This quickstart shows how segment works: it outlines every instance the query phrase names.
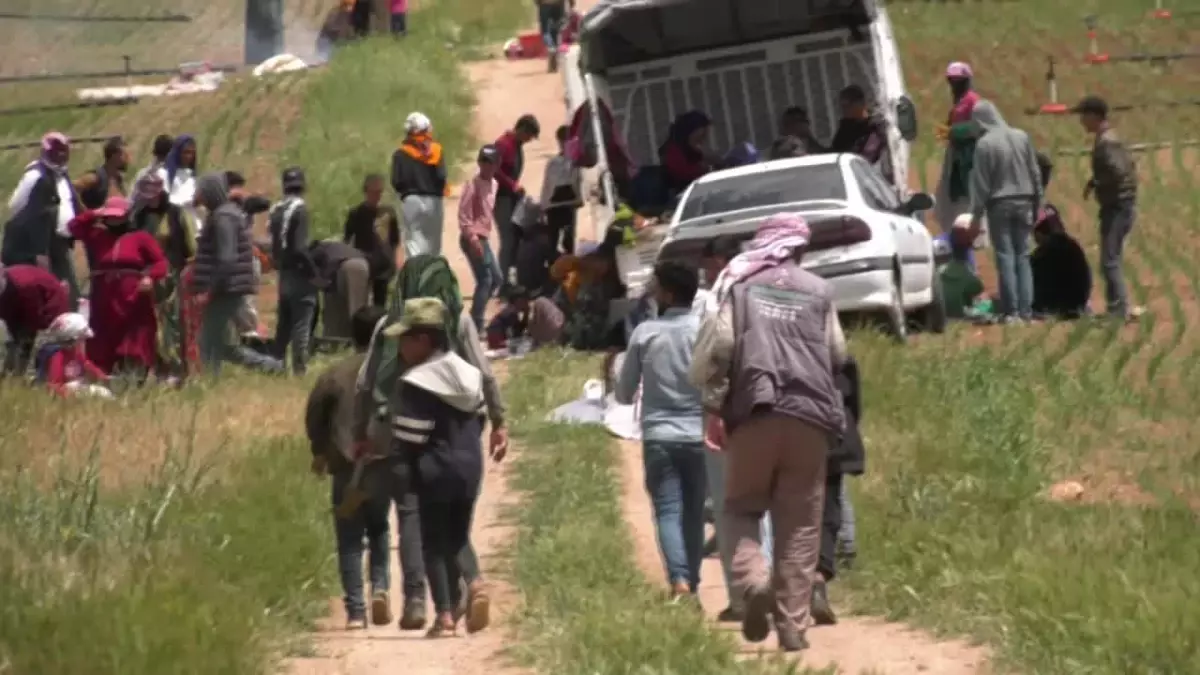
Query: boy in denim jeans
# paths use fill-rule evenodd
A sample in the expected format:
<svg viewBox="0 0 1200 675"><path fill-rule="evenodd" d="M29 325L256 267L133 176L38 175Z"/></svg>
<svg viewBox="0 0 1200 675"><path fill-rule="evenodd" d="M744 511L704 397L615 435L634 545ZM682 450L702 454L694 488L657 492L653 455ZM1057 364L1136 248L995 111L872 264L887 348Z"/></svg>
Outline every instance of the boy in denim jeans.
<svg viewBox="0 0 1200 675"><path fill-rule="evenodd" d="M384 315L383 310L369 305L359 310L353 317L353 337L356 353L331 367L321 375L309 396L306 411L306 427L313 455L312 470L318 476L329 474L332 479L332 503L335 510L346 498L354 474L352 429L357 377L375 328ZM343 587L348 630L366 629L366 605L364 597L362 565L364 533L368 540L371 590L371 619L375 625L386 625L392 621L389 594L389 514L391 502L383 484L383 475L369 463L361 473L359 487L371 496L348 518L335 517L339 570Z"/></svg>

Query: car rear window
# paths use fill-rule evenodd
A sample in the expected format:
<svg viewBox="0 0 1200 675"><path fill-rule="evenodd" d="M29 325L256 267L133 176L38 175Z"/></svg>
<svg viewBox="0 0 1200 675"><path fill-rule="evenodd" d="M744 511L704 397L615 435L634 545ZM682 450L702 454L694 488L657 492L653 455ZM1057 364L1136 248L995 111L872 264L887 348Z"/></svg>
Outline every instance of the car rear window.
<svg viewBox="0 0 1200 675"><path fill-rule="evenodd" d="M836 164L822 164L797 167L757 174L739 176L696 185L683 205L680 221L747 209L801 201L834 200L845 200L847 196L846 188L840 167Z"/></svg>

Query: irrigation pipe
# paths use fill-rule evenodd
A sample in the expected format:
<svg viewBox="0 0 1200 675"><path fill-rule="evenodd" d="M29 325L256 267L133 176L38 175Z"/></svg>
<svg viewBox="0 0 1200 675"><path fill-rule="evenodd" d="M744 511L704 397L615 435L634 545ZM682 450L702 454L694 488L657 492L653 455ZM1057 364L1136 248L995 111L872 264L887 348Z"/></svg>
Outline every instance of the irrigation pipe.
<svg viewBox="0 0 1200 675"><path fill-rule="evenodd" d="M104 143L111 139L119 134L109 134L101 136L88 136L84 137L68 136L71 144L85 144ZM4 145L0 145L0 151L9 151L16 150L40 148L42 140L34 140Z"/></svg>
<svg viewBox="0 0 1200 675"><path fill-rule="evenodd" d="M34 75L12 76L0 77L0 84L10 84L28 82L67 80L102 79L114 79L124 77L136 77L177 75L180 71L179 67L165 69L152 69L70 73L54 73ZM224 65L222 66L212 66L210 70L229 73L238 71L241 67L234 65Z"/></svg>
<svg viewBox="0 0 1200 675"><path fill-rule="evenodd" d="M105 16L20 12L0 12L0 19L40 21L69 22L104 22L108 23L129 22L187 23L192 22L192 17L178 14L172 15L148 16Z"/></svg>
<svg viewBox="0 0 1200 675"><path fill-rule="evenodd" d="M1194 147L1200 146L1200 139L1192 139L1194 140L1171 141L1162 142L1142 143L1127 145L1127 149L1134 152L1144 152L1163 149ZM1091 154L1094 148L1074 148L1070 149L1059 150L1054 153L1057 156L1079 156Z"/></svg>
<svg viewBox="0 0 1200 675"><path fill-rule="evenodd" d="M140 98L130 97L82 102L15 108L0 109L0 117L7 116L13 116L36 113L53 112L68 110L124 106L137 104Z"/></svg>

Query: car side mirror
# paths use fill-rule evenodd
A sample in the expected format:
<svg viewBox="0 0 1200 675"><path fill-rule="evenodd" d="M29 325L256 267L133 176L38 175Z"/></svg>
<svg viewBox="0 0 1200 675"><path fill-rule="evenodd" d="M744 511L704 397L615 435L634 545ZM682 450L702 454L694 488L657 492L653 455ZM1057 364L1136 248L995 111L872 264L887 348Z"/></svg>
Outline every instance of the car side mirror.
<svg viewBox="0 0 1200 675"><path fill-rule="evenodd" d="M920 192L913 195L905 202L901 206L899 210L903 215L909 216L915 213L932 209L935 204L934 198L926 193Z"/></svg>

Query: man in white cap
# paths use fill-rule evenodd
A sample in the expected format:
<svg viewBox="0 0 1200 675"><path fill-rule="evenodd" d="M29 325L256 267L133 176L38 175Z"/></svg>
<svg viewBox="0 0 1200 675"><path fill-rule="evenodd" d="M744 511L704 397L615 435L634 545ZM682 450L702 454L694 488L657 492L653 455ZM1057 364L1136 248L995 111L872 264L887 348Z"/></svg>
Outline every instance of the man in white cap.
<svg viewBox="0 0 1200 675"><path fill-rule="evenodd" d="M443 220L443 202L447 187L447 174L442 145L433 139L431 120L421 112L414 112L409 115L405 123L406 136L393 155L391 181L401 201L403 221L402 238L406 257L428 254L441 255Z"/></svg>

